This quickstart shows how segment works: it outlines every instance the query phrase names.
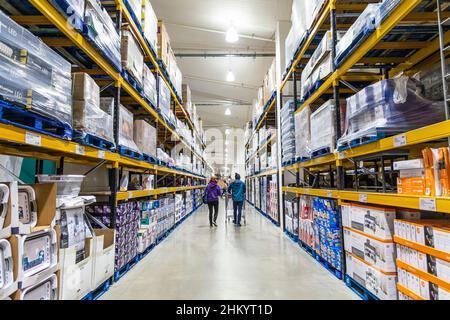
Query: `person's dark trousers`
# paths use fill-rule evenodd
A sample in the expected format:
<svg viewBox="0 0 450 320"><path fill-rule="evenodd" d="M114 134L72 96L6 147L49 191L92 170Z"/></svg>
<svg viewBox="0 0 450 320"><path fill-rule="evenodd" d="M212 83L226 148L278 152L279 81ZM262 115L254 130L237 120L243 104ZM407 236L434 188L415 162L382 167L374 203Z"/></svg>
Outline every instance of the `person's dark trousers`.
<svg viewBox="0 0 450 320"><path fill-rule="evenodd" d="M243 202L239 202L233 201L233 202L234 220L237 225L240 225L241 217L242 216Z"/></svg>
<svg viewBox="0 0 450 320"><path fill-rule="evenodd" d="M209 214L209 219L211 227L216 221L217 221L219 205L219 201L218 200L216 201L208 202ZM214 215L213 213L214 210Z"/></svg>

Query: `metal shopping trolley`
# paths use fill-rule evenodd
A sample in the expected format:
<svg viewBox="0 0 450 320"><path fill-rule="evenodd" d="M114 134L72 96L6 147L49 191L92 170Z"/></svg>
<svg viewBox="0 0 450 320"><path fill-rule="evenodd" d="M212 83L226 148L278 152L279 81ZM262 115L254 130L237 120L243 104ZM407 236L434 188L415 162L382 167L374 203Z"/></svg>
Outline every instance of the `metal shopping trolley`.
<svg viewBox="0 0 450 320"><path fill-rule="evenodd" d="M225 207L225 223L229 223L229 222L234 220L234 216L233 203L230 194L226 194L224 195ZM246 225L245 203L244 201L244 203L241 218L241 223L242 223Z"/></svg>

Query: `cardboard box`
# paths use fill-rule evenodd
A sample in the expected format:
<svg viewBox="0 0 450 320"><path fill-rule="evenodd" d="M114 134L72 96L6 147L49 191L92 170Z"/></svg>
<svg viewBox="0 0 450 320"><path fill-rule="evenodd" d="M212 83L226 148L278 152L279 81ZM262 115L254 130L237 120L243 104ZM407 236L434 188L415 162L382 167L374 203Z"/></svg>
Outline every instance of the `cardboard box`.
<svg viewBox="0 0 450 320"><path fill-rule="evenodd" d="M84 101L93 105L98 108L100 108L100 88L92 78L86 73L81 72L77 73L72 73L72 101Z"/></svg>
<svg viewBox="0 0 450 320"><path fill-rule="evenodd" d="M342 223L344 227L352 228L372 236L385 240L392 240L394 229L394 220L396 217L396 211L392 209L372 206L368 206L354 203L350 204L344 203L341 205Z"/></svg>
<svg viewBox="0 0 450 320"><path fill-rule="evenodd" d="M414 160L409 160L394 162L394 170L400 170L419 169L424 169L423 160L424 159L412 159Z"/></svg>
<svg viewBox="0 0 450 320"><path fill-rule="evenodd" d="M144 58L143 53L140 46L138 42L131 31L127 26L122 29L121 46L121 57L122 67L132 75L135 81L137 81L141 86L143 83L143 74Z"/></svg>
<svg viewBox="0 0 450 320"><path fill-rule="evenodd" d="M146 39L155 52L157 51L158 37L158 20L156 15L151 4L151 0L142 0L142 19L141 23L144 35Z"/></svg>
<svg viewBox="0 0 450 320"><path fill-rule="evenodd" d="M170 42L170 38L165 25L163 21L159 20L158 23L158 56L165 66L167 70L171 62L170 61L169 62L171 50L172 51Z"/></svg>
<svg viewBox="0 0 450 320"><path fill-rule="evenodd" d="M450 252L450 220L404 220L396 219L394 222L395 235L401 238L440 250L446 252Z"/></svg>
<svg viewBox="0 0 450 320"><path fill-rule="evenodd" d="M77 263L77 252L74 246L66 249L60 249L60 273L59 277L60 283L59 291L61 300L79 300L86 296L91 291L92 281L92 268L93 258L94 238L87 238L85 245L85 258Z"/></svg>
<svg viewBox="0 0 450 320"><path fill-rule="evenodd" d="M14 294L14 300L37 300L41 301L50 300L58 300L58 279L56 274L50 274L37 283L27 288L19 290Z"/></svg>
<svg viewBox="0 0 450 320"><path fill-rule="evenodd" d="M155 157L156 155L157 139L157 135L156 128L154 127L144 120L134 120L133 133L134 141L139 149L145 154Z"/></svg>
<svg viewBox="0 0 450 320"><path fill-rule="evenodd" d="M412 291L426 300L450 300L450 292L436 284L430 282L412 273L401 268L399 268L399 283Z"/></svg>
<svg viewBox="0 0 450 320"><path fill-rule="evenodd" d="M59 232L53 228L47 227L33 233L25 235L13 235L10 239L11 249L12 249L15 274L17 274L18 288L23 289L29 287L42 281L50 275L54 273L58 270L58 236ZM41 252L44 252L44 258L40 256Z"/></svg>
<svg viewBox="0 0 450 320"><path fill-rule="evenodd" d="M115 231L111 229L95 229L94 231L96 235L94 243L92 270L92 282L91 289L94 290L96 289L108 279L112 277L114 273L115 253Z"/></svg>
<svg viewBox="0 0 450 320"><path fill-rule="evenodd" d="M53 183L43 183L39 184L35 184L31 186L26 186L34 189L35 199L35 203L31 204L29 210L35 211L37 216L37 221L30 224L23 223L20 221L21 211L26 210L18 205L18 209L15 214L19 215L19 218L13 218L15 224L12 225L12 233L24 235L54 227L56 223L56 202L57 186Z"/></svg>
<svg viewBox="0 0 450 320"><path fill-rule="evenodd" d="M354 280L373 294L382 300L397 300L397 291L396 286L397 278L395 274L385 273L350 254L346 251L346 273Z"/></svg>
<svg viewBox="0 0 450 320"><path fill-rule="evenodd" d="M6 210L3 217L1 222L2 228L0 228L0 239L5 239L10 237L12 233L12 228L19 225L18 202L18 182L7 182L2 184L8 188L8 203L4 205L3 209Z"/></svg>
<svg viewBox="0 0 450 320"><path fill-rule="evenodd" d="M377 239L350 228L344 228L344 246L346 251L359 258L387 273L396 271L395 258L396 251L395 250L395 246L393 242L384 242L380 239Z"/></svg>

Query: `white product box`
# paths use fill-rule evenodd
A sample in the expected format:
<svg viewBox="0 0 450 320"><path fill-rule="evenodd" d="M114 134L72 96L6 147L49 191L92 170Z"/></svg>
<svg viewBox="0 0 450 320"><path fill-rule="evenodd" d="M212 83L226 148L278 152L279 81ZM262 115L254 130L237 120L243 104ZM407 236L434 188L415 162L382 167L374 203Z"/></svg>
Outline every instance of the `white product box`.
<svg viewBox="0 0 450 320"><path fill-rule="evenodd" d="M425 169L403 169L405 170L400 170L399 178L415 178L419 177L420 178L424 178L425 176Z"/></svg>
<svg viewBox="0 0 450 320"><path fill-rule="evenodd" d="M61 268L60 273L60 296L61 300L80 300L91 291L92 279L92 272L94 240L93 238L87 238L85 248L86 256L82 261L76 262L77 252L75 247L70 247L66 249L60 249L60 264Z"/></svg>
<svg viewBox="0 0 450 320"><path fill-rule="evenodd" d="M386 274L346 252L346 272L350 277L368 290L373 294L382 300L397 300L397 292L396 285L397 277L393 274Z"/></svg>
<svg viewBox="0 0 450 320"><path fill-rule="evenodd" d="M420 277L400 268L399 269L399 283L423 298L427 300L450 300L450 292L443 288L424 279L420 278Z"/></svg>
<svg viewBox="0 0 450 320"><path fill-rule="evenodd" d="M50 228L25 235L13 235L10 239L11 246L14 258L14 263L17 269L17 278L19 290L20 289L26 288L40 282L51 274L55 273L58 269L57 252L57 234L55 230Z"/></svg>
<svg viewBox="0 0 450 320"><path fill-rule="evenodd" d="M336 109L335 105L334 100L329 100L311 115L311 151L315 151L320 150L325 148L329 148L330 152L334 152L335 146L336 124L335 117L336 119Z"/></svg>
<svg viewBox="0 0 450 320"><path fill-rule="evenodd" d="M412 159L414 160L409 160L394 162L394 170L401 170L418 169L422 169L424 168L423 163L423 159Z"/></svg>
<svg viewBox="0 0 450 320"><path fill-rule="evenodd" d="M17 283L14 278L14 266L13 257L12 253L11 246L8 240L4 239L0 239L0 300L10 296L12 294L17 290Z"/></svg>
<svg viewBox="0 0 450 320"><path fill-rule="evenodd" d="M94 231L96 235L95 237L93 254L92 273L92 284L91 289L93 290L97 289L100 285L113 276L114 272L115 252L115 231L111 229L95 229Z"/></svg>
<svg viewBox="0 0 450 320"><path fill-rule="evenodd" d="M384 240L392 240L394 229L394 220L396 216L395 210L386 208L361 205L359 204L341 204L342 220L343 227L351 228Z"/></svg>
<svg viewBox="0 0 450 320"><path fill-rule="evenodd" d="M7 182L5 183L1 183L1 192L0 223L0 239L5 239L10 237L12 233L12 228L19 225L18 202L18 182Z"/></svg>
<svg viewBox="0 0 450 320"><path fill-rule="evenodd" d="M37 300L41 301L52 300L58 300L58 280L56 274L51 274L43 279L38 283L31 286L27 288L17 291L15 296L15 300Z"/></svg>
<svg viewBox="0 0 450 320"><path fill-rule="evenodd" d="M396 272L395 257L395 245L391 242L383 242L372 237L370 237L352 229L344 228L344 244L345 250L370 264L375 266L385 272Z"/></svg>

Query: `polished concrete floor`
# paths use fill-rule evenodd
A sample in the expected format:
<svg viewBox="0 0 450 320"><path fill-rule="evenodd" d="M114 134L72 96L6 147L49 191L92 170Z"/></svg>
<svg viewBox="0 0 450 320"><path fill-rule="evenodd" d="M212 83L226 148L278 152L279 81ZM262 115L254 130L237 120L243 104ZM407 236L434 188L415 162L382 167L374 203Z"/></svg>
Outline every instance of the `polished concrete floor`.
<svg viewBox="0 0 450 320"><path fill-rule="evenodd" d="M210 229L205 206L186 221L142 261L131 270L101 298L106 299L215 299L219 300L238 299L357 299L357 296L336 278L290 240L276 227L249 206L247 206L247 225L240 228L225 224L223 210L219 216L219 227Z"/></svg>

